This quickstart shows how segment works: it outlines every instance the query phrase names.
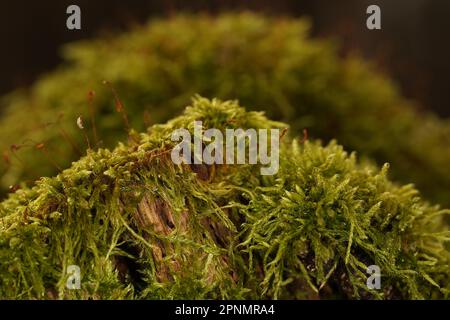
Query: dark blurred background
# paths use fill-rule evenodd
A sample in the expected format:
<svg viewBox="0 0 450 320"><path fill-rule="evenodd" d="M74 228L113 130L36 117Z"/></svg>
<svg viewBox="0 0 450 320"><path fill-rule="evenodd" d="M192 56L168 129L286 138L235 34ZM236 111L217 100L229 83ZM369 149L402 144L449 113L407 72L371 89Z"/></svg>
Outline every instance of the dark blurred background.
<svg viewBox="0 0 450 320"><path fill-rule="evenodd" d="M422 108L431 109L443 116L450 116L450 106L446 99L450 89L450 0L270 0L253 0L239 1L229 0L177 1L171 0L150 1L136 0L132 1L106 0L49 0L41 1L19 0L3 0L0 6L0 35L2 43L0 53L0 95L15 88L29 85L41 74L52 69L60 62L59 47L64 43L80 39L93 37L104 32L120 32L135 24L144 22L151 16L169 16L179 11L219 13L223 11L250 10L262 12L273 15L309 16L313 23L313 35L318 36L334 37L339 39L344 51L356 51L375 62L382 71L391 75L396 80L405 96L417 100ZM78 4L82 9L82 30L70 31L66 29L66 7L71 4ZM380 5L382 12L382 30L369 31L366 27L366 7L371 4Z"/></svg>

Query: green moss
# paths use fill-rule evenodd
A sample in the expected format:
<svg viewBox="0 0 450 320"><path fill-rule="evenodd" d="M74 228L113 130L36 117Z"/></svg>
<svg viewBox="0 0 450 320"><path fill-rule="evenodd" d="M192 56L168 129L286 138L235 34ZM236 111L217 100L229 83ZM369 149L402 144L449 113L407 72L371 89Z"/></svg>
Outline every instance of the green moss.
<svg viewBox="0 0 450 320"><path fill-rule="evenodd" d="M65 65L38 81L27 93L17 93L6 99L4 111L0 124L0 150L8 150L12 144L21 145L24 140L27 145L44 142L58 165L65 168L80 156L69 141L76 140L80 149L84 149L84 137L79 133L74 121L82 113L89 120L87 92L91 89L97 93L94 102L98 131L104 147L112 147L119 140L125 138L121 117L115 114L113 94L101 81L108 80L113 84L126 108L132 127L141 131L144 127L144 110L148 112L150 122L157 123L167 120L181 111L194 93L225 99L237 99L256 110L265 110L271 118L289 123L294 133L307 128L310 136L328 141L335 138L348 149L377 160L379 164L391 162L393 179L406 183L415 183L429 200L450 206L448 194L450 189L449 152L450 127L448 121L438 120L433 115L418 113L411 104L401 97L392 83L357 58L339 58L335 46L329 42L308 39L308 22L301 20L263 17L251 14L229 14L218 17L198 16L177 16L167 20L155 20L126 34L72 44L64 48ZM2 190L23 180L31 180L57 172L56 167L41 150L28 146L8 155L11 161L0 164ZM59 119L59 113L64 113L64 118Z"/></svg>
<svg viewBox="0 0 450 320"><path fill-rule="evenodd" d="M235 102L211 101L198 97L183 115L164 124L149 128L148 133L132 134L128 144L119 144L112 152L107 149L88 150L87 155L53 178L42 178L35 187L19 190L0 203L0 298L142 298L146 299L173 298L378 298L449 298L449 252L443 244L449 239L449 230L442 226L441 216L448 212L430 206L421 200L413 186L398 186L387 179L387 165L381 171L369 164L359 163L334 142L324 147L318 143L283 137L280 153L280 172L274 176L260 176L258 165L174 166L168 153L174 145L170 138L175 129L188 127L195 120L202 120L205 128L282 128L283 124L266 119L261 113L247 112ZM382 290L371 290L366 287L366 265L379 264L382 275ZM81 290L65 289L67 265L80 265L82 280Z"/></svg>

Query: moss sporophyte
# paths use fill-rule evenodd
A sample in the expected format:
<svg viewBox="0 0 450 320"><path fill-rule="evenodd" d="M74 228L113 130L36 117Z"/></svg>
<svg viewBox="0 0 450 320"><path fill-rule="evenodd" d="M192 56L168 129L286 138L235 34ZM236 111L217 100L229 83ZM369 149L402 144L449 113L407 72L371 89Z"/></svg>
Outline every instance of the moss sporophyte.
<svg viewBox="0 0 450 320"><path fill-rule="evenodd" d="M288 131L279 142L279 169L275 175L261 175L264 164L173 163L170 152L179 144L171 139L177 129L185 129L195 138L194 121L201 121L203 130L214 128L226 135L226 129L242 130L285 129L285 124L267 119L262 113L246 111L234 101L209 100L197 96L182 115L162 124L152 126L144 133L131 133L127 143L120 143L113 149L89 149L86 155L52 178L43 177L32 187L23 187L0 203L0 297L7 299L88 299L318 299L344 298L393 299L449 298L450 253L446 244L450 237L448 227L442 223L442 215L450 213L422 200L412 185L400 185L389 181L387 165L380 169L370 163L357 161L355 154L348 154L334 141L323 147L319 142L291 137ZM370 279L381 273L381 284Z"/></svg>

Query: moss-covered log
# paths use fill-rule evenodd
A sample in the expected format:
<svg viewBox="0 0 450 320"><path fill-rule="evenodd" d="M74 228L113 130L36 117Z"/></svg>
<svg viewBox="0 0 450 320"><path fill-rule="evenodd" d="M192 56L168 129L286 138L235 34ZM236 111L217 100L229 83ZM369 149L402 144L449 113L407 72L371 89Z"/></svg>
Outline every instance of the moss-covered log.
<svg viewBox="0 0 450 320"><path fill-rule="evenodd" d="M280 169L275 176L261 176L258 165L174 165L170 157L172 132L179 128L192 129L193 120L201 120L205 128L283 128L283 124L266 119L261 113L247 112L236 103L196 98L183 115L164 124L150 127L147 133L131 133L127 144L120 144L112 152L107 149L88 150L86 155L53 178L41 178L36 186L19 190L0 203L0 298L93 298L97 299L126 298L154 299L189 298L322 298L449 298L449 252L444 243L450 238L448 228L442 225L441 216L448 212L424 203L412 185L398 186L387 179L387 165L380 170L369 164L360 163L334 142L324 147L318 143L291 138L288 134L281 138ZM368 289L366 267L373 264L380 266L383 284L380 290ZM68 265L79 265L83 281L79 290L66 289Z"/></svg>

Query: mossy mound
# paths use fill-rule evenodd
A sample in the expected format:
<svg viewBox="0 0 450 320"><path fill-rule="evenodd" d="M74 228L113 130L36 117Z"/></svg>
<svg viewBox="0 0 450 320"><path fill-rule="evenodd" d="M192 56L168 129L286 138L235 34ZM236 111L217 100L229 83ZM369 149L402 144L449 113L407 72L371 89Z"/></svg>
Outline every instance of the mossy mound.
<svg viewBox="0 0 450 320"><path fill-rule="evenodd" d="M126 108L132 127L139 131L144 128L144 111L148 112L148 120L153 123L165 121L180 112L192 95L198 93L206 96L237 100L257 110L265 110L271 118L289 123L294 133L307 128L310 136L328 141L335 138L348 149L377 160L381 164L391 162L393 178L404 183L415 183L428 199L449 206L450 174L448 167L450 160L450 126L447 121L439 120L432 115L419 113L397 93L396 87L357 58L340 58L335 47L329 42L308 40L308 22L300 20L263 17L251 14L230 14L217 17L198 16L178 16L165 20L155 20L126 34L68 45L64 49L65 65L40 80L26 93L17 93L7 98L0 124L0 150L8 150L12 144L22 148L5 153L5 160L0 166L2 190L23 180L33 180L56 172L55 163L64 169L80 156L73 144L84 145L84 137L78 133L74 120L81 114L88 118L88 90L95 90L94 104L98 134L105 147L111 147L126 136L121 119L114 112L114 98L109 87L102 84L105 79L112 83ZM50 161L44 150L37 150L32 146L43 142L55 161Z"/></svg>
<svg viewBox="0 0 450 320"><path fill-rule="evenodd" d="M169 155L174 145L170 137L176 128L190 128L194 120L201 120L205 128L282 128L283 124L266 119L261 113L247 112L235 102L223 102L197 97L183 115L163 125L152 126L146 134L131 133L128 144L120 144L112 152L107 149L88 150L87 155L53 178L43 178L33 187L19 190L0 203L0 298L138 298L142 299L201 298L323 298L449 298L449 254L443 243L449 239L449 230L442 226L441 216L447 212L424 203L411 185L398 186L387 179L387 165L381 171L369 164L361 164L334 142L323 148L319 143L290 138L287 134L281 138L280 171L275 176L261 176L258 165L174 165ZM368 289L366 285L366 267L374 263L381 268L382 290ZM66 289L67 265L80 266L82 279L79 291Z"/></svg>

